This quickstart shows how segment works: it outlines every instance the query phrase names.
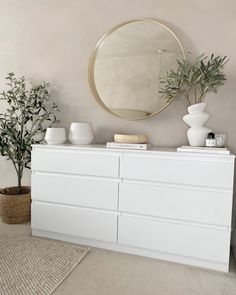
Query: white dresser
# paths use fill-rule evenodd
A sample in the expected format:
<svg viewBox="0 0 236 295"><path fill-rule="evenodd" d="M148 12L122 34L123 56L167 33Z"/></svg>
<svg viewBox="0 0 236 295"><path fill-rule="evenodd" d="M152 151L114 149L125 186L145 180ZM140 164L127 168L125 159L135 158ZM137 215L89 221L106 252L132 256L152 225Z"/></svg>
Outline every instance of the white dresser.
<svg viewBox="0 0 236 295"><path fill-rule="evenodd" d="M178 262L224 271L228 271L232 220L233 185L234 171L234 155L193 154L177 152L173 149L162 149L154 148L148 151L120 150L108 149L103 146L83 146L63 145L59 146L39 145L34 145L32 153L32 230L34 235L58 239L98 247Z"/></svg>

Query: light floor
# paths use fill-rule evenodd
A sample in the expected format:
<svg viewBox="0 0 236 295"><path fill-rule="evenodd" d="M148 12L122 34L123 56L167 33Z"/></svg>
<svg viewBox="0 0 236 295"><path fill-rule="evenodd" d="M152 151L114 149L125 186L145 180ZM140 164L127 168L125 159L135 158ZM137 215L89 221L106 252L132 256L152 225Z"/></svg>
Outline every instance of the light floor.
<svg viewBox="0 0 236 295"><path fill-rule="evenodd" d="M235 264L232 262L231 271L229 274L205 270L173 263L167 262L109 251L96 249L91 249L91 251L71 274L59 287L54 293L54 295L131 295L236 295L236 273ZM19 233L30 233L30 224L20 225L7 225L0 222L0 233L4 232Z"/></svg>

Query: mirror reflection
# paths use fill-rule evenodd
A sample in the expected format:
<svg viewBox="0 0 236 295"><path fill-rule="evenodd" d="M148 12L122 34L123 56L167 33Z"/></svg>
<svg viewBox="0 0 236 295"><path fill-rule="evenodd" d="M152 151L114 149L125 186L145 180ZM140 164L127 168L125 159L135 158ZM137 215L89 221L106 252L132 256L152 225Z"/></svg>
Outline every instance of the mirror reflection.
<svg viewBox="0 0 236 295"><path fill-rule="evenodd" d="M94 95L103 108L117 116L131 120L141 119L152 116L164 109L167 105L165 99L160 97L159 91L160 85L159 79L170 69L174 69L177 65L176 59L183 59L183 50L179 41L172 31L162 24L153 20L136 20L118 26L101 39L96 48L90 64L90 85Z"/></svg>

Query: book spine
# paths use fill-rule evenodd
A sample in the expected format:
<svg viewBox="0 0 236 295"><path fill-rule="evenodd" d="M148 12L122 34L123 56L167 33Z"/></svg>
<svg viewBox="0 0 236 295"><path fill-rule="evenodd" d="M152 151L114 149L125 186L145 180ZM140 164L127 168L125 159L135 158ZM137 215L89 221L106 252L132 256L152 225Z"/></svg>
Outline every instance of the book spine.
<svg viewBox="0 0 236 295"><path fill-rule="evenodd" d="M180 152L186 152L190 153L188 152L196 153L217 154L230 154L230 152L229 151L211 150L203 150L193 149L189 149L183 148L185 149L177 148L177 151Z"/></svg>
<svg viewBox="0 0 236 295"><path fill-rule="evenodd" d="M113 148L117 148L132 149L142 149L140 150L144 149L144 150L148 148L148 145L146 144L127 144L123 143L125 144L121 143L108 143L107 142L106 147Z"/></svg>

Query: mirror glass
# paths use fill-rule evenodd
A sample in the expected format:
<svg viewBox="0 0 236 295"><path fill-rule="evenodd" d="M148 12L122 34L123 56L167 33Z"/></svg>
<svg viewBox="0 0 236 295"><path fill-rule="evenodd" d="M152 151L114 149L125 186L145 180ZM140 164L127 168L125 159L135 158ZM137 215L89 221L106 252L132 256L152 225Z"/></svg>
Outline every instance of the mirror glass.
<svg viewBox="0 0 236 295"><path fill-rule="evenodd" d="M89 81L92 92L96 99L102 107L111 113L119 117L131 120L143 119L157 114L167 106L165 99L160 97L159 91L160 87L160 77L164 76L168 70L176 68L177 64L176 60L184 58L183 49L178 39L172 31L164 25L157 21L148 19L141 19L127 22L116 27L99 41L92 56L89 67Z"/></svg>

